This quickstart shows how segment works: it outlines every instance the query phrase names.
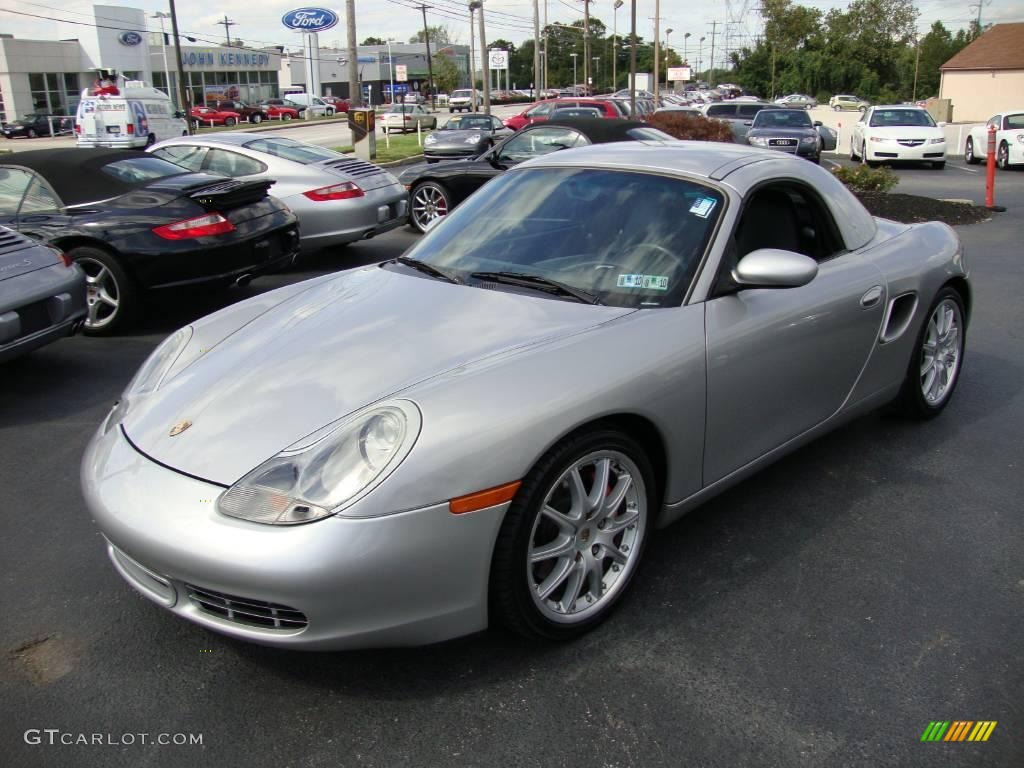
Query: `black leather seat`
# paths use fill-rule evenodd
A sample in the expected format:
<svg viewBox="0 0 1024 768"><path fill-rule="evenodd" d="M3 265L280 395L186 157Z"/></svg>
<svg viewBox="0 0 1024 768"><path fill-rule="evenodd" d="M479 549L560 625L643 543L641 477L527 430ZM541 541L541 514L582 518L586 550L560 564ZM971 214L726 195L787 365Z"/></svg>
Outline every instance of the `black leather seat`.
<svg viewBox="0 0 1024 768"><path fill-rule="evenodd" d="M757 194L744 213L737 231L736 240L738 257L741 258L752 251L762 248L773 248L802 253L801 229L793 201L788 194L780 190L765 190Z"/></svg>

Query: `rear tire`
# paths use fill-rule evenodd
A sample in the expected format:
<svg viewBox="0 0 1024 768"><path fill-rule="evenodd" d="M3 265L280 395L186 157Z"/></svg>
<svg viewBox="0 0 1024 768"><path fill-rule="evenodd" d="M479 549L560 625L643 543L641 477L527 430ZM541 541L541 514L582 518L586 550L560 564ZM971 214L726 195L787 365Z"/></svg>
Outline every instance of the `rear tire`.
<svg viewBox="0 0 1024 768"><path fill-rule="evenodd" d="M250 122L259 125L262 121L262 115L258 114L253 114L250 119Z"/></svg>
<svg viewBox="0 0 1024 768"><path fill-rule="evenodd" d="M31 139L36 138L38 134L35 130L30 128L27 132L27 137Z"/></svg>
<svg viewBox="0 0 1024 768"><path fill-rule="evenodd" d="M930 306L917 336L904 382L895 404L900 412L907 417L924 420L936 417L949 403L958 382L965 351L965 312L962 298L957 290L947 286L939 291Z"/></svg>
<svg viewBox="0 0 1024 768"><path fill-rule="evenodd" d="M149 134L147 140L145 147L148 148L152 146L156 143L156 138L155 134Z"/></svg>
<svg viewBox="0 0 1024 768"><path fill-rule="evenodd" d="M1000 170L1006 170L1010 167L1009 158L1009 150L1007 142L1003 140L1000 144L997 151L996 160L996 164Z"/></svg>
<svg viewBox="0 0 1024 768"><path fill-rule="evenodd" d="M132 319L139 307L138 290L134 283L118 262L109 252L90 246L79 246L68 251L69 257L81 266L87 276L87 313L84 331L87 335L108 335L116 333L125 328Z"/></svg>
<svg viewBox="0 0 1024 768"><path fill-rule="evenodd" d="M289 121L293 119L293 116L289 113L284 113L281 118L285 121Z"/></svg>
<svg viewBox="0 0 1024 768"><path fill-rule="evenodd" d="M225 119L225 126L230 127L236 125L236 119L232 117L229 117Z"/></svg>
<svg viewBox="0 0 1024 768"><path fill-rule="evenodd" d="M527 474L506 514L497 538L490 571L489 608L494 621L526 637L564 641L580 636L605 620L626 592L639 566L659 504L653 469L644 449L632 438L616 430L598 428L565 439L548 451Z"/></svg>

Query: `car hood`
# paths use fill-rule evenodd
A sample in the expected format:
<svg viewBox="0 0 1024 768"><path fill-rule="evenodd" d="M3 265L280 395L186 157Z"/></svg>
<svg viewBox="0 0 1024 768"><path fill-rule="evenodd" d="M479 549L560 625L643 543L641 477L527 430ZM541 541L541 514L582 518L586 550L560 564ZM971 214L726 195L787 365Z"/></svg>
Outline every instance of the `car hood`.
<svg viewBox="0 0 1024 768"><path fill-rule="evenodd" d="M485 358L560 338L631 313L631 309L588 305L529 295L456 285L374 266L346 273L300 293L244 325L219 343L200 342L212 347L153 393L130 400L122 428L137 448L155 460L184 473L228 486L265 460L332 421L425 380ZM187 420L193 425L173 438L170 429ZM425 414L425 429L433 419L451 418L458 414Z"/></svg>
<svg viewBox="0 0 1024 768"><path fill-rule="evenodd" d="M424 162L409 166L402 170L398 177L399 182L407 186L416 180L426 171L436 171L442 168L464 166L473 161L479 160L479 157L469 156L442 160L432 163L428 163Z"/></svg>
<svg viewBox="0 0 1024 768"><path fill-rule="evenodd" d="M871 135L884 138L899 139L932 138L937 138L944 137L944 132L941 128L929 126L894 126L890 127L869 127L864 130Z"/></svg>
<svg viewBox="0 0 1024 768"><path fill-rule="evenodd" d="M811 127L803 128L777 128L766 127L762 128L751 128L747 134L748 138L760 137L783 138L801 138L807 136L813 136L817 134L817 130Z"/></svg>
<svg viewBox="0 0 1024 768"><path fill-rule="evenodd" d="M475 130L471 129L465 130L445 130L437 131L431 134L435 139L437 144L449 145L458 144L463 144L468 137L476 136L482 139L486 138L488 134L487 130L479 129ZM466 147L472 149L472 145L466 144Z"/></svg>

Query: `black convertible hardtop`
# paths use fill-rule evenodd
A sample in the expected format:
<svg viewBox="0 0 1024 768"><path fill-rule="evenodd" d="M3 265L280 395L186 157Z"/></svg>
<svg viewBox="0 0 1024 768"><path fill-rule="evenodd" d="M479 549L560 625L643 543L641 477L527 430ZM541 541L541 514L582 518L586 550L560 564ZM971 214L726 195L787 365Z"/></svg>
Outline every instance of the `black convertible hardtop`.
<svg viewBox="0 0 1024 768"><path fill-rule="evenodd" d="M131 191L145 184L132 183L103 172L100 168L120 160L150 158L154 157L138 150L75 147L35 150L13 153L0 159L0 166L25 168L36 172L47 181L65 205L77 205L111 198ZM182 168L182 174L188 173L187 169Z"/></svg>
<svg viewBox="0 0 1024 768"><path fill-rule="evenodd" d="M577 117L573 118L554 118L533 124L538 127L549 125L563 126L575 128L585 135L593 143L608 143L634 139L628 132L638 128L654 128L650 124L640 121L612 118L592 118Z"/></svg>

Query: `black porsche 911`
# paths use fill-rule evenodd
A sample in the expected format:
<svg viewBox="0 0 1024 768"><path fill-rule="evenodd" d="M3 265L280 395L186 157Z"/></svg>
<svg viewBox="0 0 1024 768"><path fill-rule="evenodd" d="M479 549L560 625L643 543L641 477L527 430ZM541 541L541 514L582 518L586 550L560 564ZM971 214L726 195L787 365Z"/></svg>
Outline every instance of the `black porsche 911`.
<svg viewBox="0 0 1024 768"><path fill-rule="evenodd" d="M290 265L299 254L298 220L284 204L267 194L273 180L244 181L194 172L159 158L129 150L69 148L18 152L0 158L0 224L61 249L87 273L87 304L86 333L105 334L123 330L142 306L141 291L204 283L230 285Z"/></svg>
<svg viewBox="0 0 1024 768"><path fill-rule="evenodd" d="M493 177L522 162L554 151L593 144L623 141L676 141L673 137L642 122L621 119L583 118L556 118L524 128L477 157L461 160L411 166L399 175L399 180L410 192L410 224L422 233L433 220L442 217Z"/></svg>

